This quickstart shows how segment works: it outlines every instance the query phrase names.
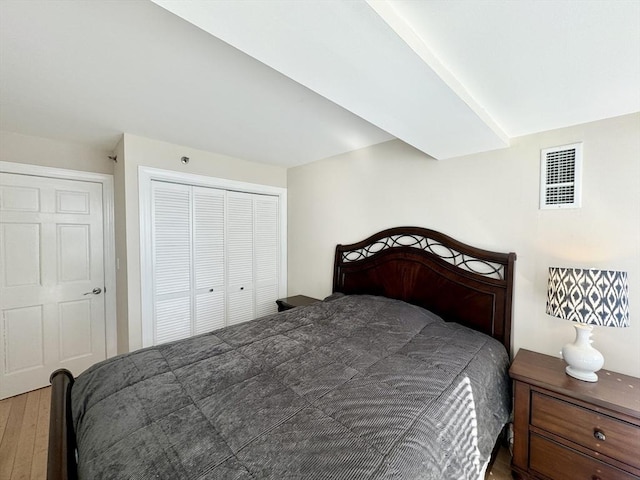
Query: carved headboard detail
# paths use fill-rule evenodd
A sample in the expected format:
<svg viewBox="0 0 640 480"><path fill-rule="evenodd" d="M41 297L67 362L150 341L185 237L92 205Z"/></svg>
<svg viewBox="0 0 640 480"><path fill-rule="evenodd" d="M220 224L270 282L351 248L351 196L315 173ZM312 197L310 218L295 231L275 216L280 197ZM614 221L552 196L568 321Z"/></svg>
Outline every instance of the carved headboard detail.
<svg viewBox="0 0 640 480"><path fill-rule="evenodd" d="M333 291L348 294L368 294L385 296L421 306L441 316L447 321L454 321L492 336L500 341L510 353L512 305L515 253L499 253L472 247L436 231L418 227L395 227L375 234L363 241L349 245L337 245L334 268Z"/></svg>

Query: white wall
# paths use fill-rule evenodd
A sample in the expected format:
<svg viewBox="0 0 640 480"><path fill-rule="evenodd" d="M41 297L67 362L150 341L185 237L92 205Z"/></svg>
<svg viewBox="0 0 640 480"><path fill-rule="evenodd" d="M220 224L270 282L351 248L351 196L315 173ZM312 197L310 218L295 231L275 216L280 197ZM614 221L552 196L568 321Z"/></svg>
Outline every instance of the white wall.
<svg viewBox="0 0 640 480"><path fill-rule="evenodd" d="M113 161L108 159L109 152L91 148L79 144L26 135L5 131L0 131L0 161L23 163L42 166L94 172L99 173L113 174Z"/></svg>
<svg viewBox="0 0 640 480"><path fill-rule="evenodd" d="M115 174L116 192L124 191L123 205L116 204L116 211L120 213L116 228L116 254L119 259L120 267L118 278L125 276L127 280L121 280L118 285L119 323L126 323L121 329L123 335L126 328L127 345L119 334L119 351L132 351L142 346L140 246L140 236L138 176L138 167L142 165L152 167L251 183L280 187L286 187L287 177L285 168L250 162L230 157L132 135L125 133L122 146L123 154L121 163L119 155ZM191 160L186 166L180 162L181 156L188 156Z"/></svg>
<svg viewBox="0 0 640 480"><path fill-rule="evenodd" d="M630 291L631 327L626 329L595 327L593 344L605 355L605 368L640 377L640 113L514 139L511 148L438 162L399 141L393 141L291 169L288 173L289 217L288 293L321 297L330 293L335 244L358 241L375 232L392 226L415 225L438 230L468 244L495 251L513 251L517 252L513 330L515 351L522 347L557 356L562 345L574 339L574 330L570 323L545 315L547 270L549 266L595 267L624 270L629 273ZM583 207L570 210L538 210L540 148L579 142L584 143Z"/></svg>

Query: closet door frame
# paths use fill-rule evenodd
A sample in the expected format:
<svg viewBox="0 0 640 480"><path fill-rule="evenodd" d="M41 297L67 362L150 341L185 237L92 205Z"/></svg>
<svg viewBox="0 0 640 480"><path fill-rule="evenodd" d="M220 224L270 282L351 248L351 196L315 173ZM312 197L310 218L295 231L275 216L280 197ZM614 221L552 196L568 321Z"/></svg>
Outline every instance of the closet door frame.
<svg viewBox="0 0 640 480"><path fill-rule="evenodd" d="M257 184L201 175L185 173L142 166L138 166L139 198L141 290L142 339L142 347L153 346L153 275L151 206L152 194L151 189L152 181L158 181L182 184L192 186L257 194L265 194L279 197L280 274L279 287L279 297L286 296L287 288L287 192L286 188Z"/></svg>

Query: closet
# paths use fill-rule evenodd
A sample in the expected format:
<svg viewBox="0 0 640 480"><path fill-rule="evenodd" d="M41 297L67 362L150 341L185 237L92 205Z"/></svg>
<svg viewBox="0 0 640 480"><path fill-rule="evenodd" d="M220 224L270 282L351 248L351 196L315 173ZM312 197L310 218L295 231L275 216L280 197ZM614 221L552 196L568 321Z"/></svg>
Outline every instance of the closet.
<svg viewBox="0 0 640 480"><path fill-rule="evenodd" d="M151 315L151 332L147 332L147 344L160 344L250 320L277 311L275 300L281 295L281 221L280 196L153 180L150 183L150 202L147 214L151 251L142 254L150 258L147 269L150 275L144 280L150 282L147 315Z"/></svg>

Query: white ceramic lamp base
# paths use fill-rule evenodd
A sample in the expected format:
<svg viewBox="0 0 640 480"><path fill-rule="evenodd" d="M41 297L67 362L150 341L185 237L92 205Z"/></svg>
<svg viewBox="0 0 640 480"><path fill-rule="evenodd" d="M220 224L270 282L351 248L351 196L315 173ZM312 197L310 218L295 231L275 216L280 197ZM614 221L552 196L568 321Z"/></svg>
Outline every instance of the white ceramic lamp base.
<svg viewBox="0 0 640 480"><path fill-rule="evenodd" d="M575 322L576 336L574 343L569 343L564 346L562 350L563 358L568 365L566 368L566 373L571 376L580 380L590 382L597 382L598 378L596 372L601 369L604 364L604 359L601 353L591 346L592 341L590 339L593 326Z"/></svg>

